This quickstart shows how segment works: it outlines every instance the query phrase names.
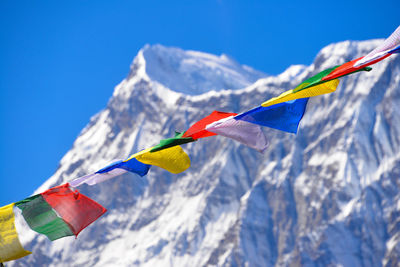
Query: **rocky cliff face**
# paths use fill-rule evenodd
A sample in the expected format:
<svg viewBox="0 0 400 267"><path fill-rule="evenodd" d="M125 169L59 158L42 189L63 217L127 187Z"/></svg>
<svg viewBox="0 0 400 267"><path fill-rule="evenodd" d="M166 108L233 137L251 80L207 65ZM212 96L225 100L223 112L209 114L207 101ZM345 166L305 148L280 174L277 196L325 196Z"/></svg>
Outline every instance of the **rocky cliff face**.
<svg viewBox="0 0 400 267"><path fill-rule="evenodd" d="M372 72L355 74L341 79L337 92L311 99L297 135L264 128L271 145L263 155L240 144L219 136L206 138L185 146L193 165L181 175L174 175L153 166L148 175L142 178L133 174L127 174L95 186L81 186L81 191L109 209L105 215L82 232L77 239L65 238L51 243L44 236L27 241L32 255L9 264L13 266L295 266L303 265L308 266L398 266L400 261L400 56L393 56L373 66ZM380 40L359 42L343 42L323 48L311 66L293 66L277 77L267 76L240 64L225 56L219 57L202 53L158 46L146 46L139 53L132 64L130 73L116 88L106 108L92 118L60 163L59 169L38 191L97 170L116 158L121 158L157 143L162 138L173 136L175 130L182 131L214 110L240 112L256 106L263 101L295 86L304 79L324 69L366 54L379 44Z"/></svg>

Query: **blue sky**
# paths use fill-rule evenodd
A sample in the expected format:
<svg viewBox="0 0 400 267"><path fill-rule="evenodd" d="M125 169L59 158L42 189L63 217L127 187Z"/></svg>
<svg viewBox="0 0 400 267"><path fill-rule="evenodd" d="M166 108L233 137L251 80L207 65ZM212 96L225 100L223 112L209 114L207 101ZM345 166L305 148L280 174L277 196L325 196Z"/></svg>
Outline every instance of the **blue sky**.
<svg viewBox="0 0 400 267"><path fill-rule="evenodd" d="M116 86L128 72L130 63L140 48L147 44L161 44L217 54L226 53L241 63L270 74L278 74L293 64L310 64L319 50L327 44L344 40L362 40L387 37L399 24L400 0L385 1L384 5L374 1L230 1L220 0L186 1L19 1L2 0L0 4L0 154L0 206L28 197L32 192L54 173L62 156L68 151L81 130L89 121L90 117L101 110L106 104Z"/></svg>

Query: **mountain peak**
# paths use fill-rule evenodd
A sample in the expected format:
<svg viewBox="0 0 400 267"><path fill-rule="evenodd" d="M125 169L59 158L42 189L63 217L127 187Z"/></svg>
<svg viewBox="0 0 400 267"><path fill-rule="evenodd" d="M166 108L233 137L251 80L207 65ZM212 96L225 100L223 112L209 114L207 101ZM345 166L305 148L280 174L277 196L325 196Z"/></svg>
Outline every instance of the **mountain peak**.
<svg viewBox="0 0 400 267"><path fill-rule="evenodd" d="M186 51L179 48L171 47L166 47L159 44L151 45L147 44L140 50L131 67L131 77L132 72L136 73L139 70L144 73L151 80L159 83L176 92L183 93L190 95L198 95L213 90L217 91L225 89L236 89L243 88L250 85L259 79L267 76L267 75L250 67L240 64L232 58L224 54L218 56L202 52L194 51Z"/></svg>

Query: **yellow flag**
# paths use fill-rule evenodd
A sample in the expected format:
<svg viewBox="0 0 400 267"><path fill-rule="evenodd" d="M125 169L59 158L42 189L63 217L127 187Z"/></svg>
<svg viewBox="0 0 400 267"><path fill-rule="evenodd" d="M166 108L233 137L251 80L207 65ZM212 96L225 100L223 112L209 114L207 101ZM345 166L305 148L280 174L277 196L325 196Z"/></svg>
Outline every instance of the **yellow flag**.
<svg viewBox="0 0 400 267"><path fill-rule="evenodd" d="M19 240L14 221L15 221L13 209L14 203L5 206L0 208L0 262L3 262L17 259L31 254L31 252L24 250Z"/></svg>
<svg viewBox="0 0 400 267"><path fill-rule="evenodd" d="M176 146L154 152L150 152L149 150L145 150L134 155L137 160L145 164L154 165L176 174L184 171L190 167L190 159L189 157L180 146Z"/></svg>
<svg viewBox="0 0 400 267"><path fill-rule="evenodd" d="M301 84L302 87L298 87L294 89L287 91L283 93L277 97L269 99L260 105L266 107L276 104L286 102L292 100L311 97L333 92L334 92L339 84L339 79L335 79L330 81L314 86L303 89L301 88L309 85L305 83Z"/></svg>

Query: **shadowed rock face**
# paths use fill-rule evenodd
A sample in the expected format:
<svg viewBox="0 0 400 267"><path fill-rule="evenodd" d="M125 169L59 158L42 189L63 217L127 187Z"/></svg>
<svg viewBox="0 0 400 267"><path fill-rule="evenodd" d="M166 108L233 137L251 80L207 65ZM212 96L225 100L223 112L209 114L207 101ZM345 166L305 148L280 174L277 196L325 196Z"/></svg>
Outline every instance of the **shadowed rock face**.
<svg viewBox="0 0 400 267"><path fill-rule="evenodd" d="M266 128L265 132L271 144L264 155L220 136L206 138L185 146L193 165L181 175L173 175L154 166L144 179L130 173L93 187L83 186L81 191L105 206L110 211L82 232L77 240L68 237L51 243L43 237L33 239L28 247L34 254L9 264L15 266L203 266L211 265L230 266L382 266L396 266L400 262L400 56L393 56L374 66L372 72L355 74L342 79L337 92L311 99L297 135ZM131 73L116 88L106 108L93 118L61 161L59 169L38 191L99 169L115 158L123 158L141 149L155 144L162 138L173 136L175 130L182 131L214 110L241 112L258 105L263 101L295 86L304 79L324 69L366 54L379 44L380 40L360 42L343 42L325 47L317 56L312 66L293 66L279 76L263 78L255 82L258 72L243 67L232 60L222 58L225 62L218 75L206 66L217 61L218 57L202 53L190 52L190 60L183 63L185 51L158 46L147 46L139 52L131 67ZM199 93L196 81L204 85L208 76L215 84L213 92ZM248 87L235 90L223 90L248 86L240 83L249 73ZM171 75L163 85L164 69ZM181 74L189 75L177 81Z"/></svg>

